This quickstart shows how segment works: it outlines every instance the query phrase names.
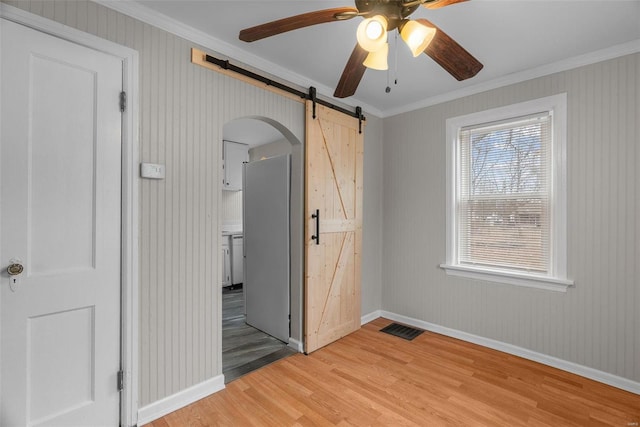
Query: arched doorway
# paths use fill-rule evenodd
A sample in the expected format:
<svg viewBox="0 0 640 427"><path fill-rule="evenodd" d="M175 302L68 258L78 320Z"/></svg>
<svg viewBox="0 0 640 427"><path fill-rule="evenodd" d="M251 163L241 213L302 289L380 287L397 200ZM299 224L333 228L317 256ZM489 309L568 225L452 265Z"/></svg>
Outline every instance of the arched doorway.
<svg viewBox="0 0 640 427"><path fill-rule="evenodd" d="M276 339L246 324L246 308L244 299L250 284L231 279L222 290L222 366L226 383L272 361L296 351L302 351L303 226L303 145L286 127L271 119L264 117L244 117L227 122L223 128L223 139L225 147L246 148L247 154L246 161L251 163L284 155L290 155L289 246L289 305L290 327L288 337ZM250 192L234 191L227 191L224 184L219 208L223 246L226 241L231 255L236 262L230 262L228 268L238 268L238 241L243 240L243 200ZM225 264L223 257L223 272Z"/></svg>

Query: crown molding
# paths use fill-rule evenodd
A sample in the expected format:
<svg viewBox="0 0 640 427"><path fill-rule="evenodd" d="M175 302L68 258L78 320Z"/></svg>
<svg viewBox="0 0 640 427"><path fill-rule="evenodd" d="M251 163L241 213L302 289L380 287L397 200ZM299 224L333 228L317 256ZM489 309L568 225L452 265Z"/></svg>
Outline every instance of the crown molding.
<svg viewBox="0 0 640 427"><path fill-rule="evenodd" d="M582 55L577 56L553 63L534 68L495 79L429 98L397 108L385 110L382 117L389 117L424 108L494 89L557 73L635 53L640 52L640 38L632 41Z"/></svg>
<svg viewBox="0 0 640 427"><path fill-rule="evenodd" d="M228 43L162 14L134 1L102 0L92 0L96 3L168 32L228 58L270 74L290 83L305 88L313 86L322 97L329 99L336 104L354 108L359 105L366 112L378 117L383 117L383 112L377 108L362 102L355 98L341 99L332 97L333 89L325 85L310 79Z"/></svg>
<svg viewBox="0 0 640 427"><path fill-rule="evenodd" d="M386 118L439 104L486 91L576 68L640 52L640 38L629 42L516 73L428 98L396 108L381 110L352 97L347 99L337 99L332 96L333 89L264 59L169 17L154 11L134 1L93 0L97 3L190 41L224 56L278 77L287 82L303 87L314 86L321 95L335 103L352 107L361 106L364 111L381 118Z"/></svg>

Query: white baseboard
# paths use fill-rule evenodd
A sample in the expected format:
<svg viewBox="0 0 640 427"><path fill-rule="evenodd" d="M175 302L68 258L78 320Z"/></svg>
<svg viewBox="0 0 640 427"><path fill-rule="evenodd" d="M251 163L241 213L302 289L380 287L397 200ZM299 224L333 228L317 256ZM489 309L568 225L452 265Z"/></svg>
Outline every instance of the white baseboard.
<svg viewBox="0 0 640 427"><path fill-rule="evenodd" d="M289 339L288 347L289 347L295 350L300 353L303 353L304 351L303 343L291 337Z"/></svg>
<svg viewBox="0 0 640 427"><path fill-rule="evenodd" d="M368 323L380 317L382 317L382 311L380 310L376 310L372 312L367 314L366 314L361 317L361 325L367 324Z"/></svg>
<svg viewBox="0 0 640 427"><path fill-rule="evenodd" d="M640 382L635 381L571 362L506 343L457 330L409 317L382 310L377 310L361 317L361 324L365 324L380 317L451 337L521 357L569 372L624 390L640 395ZM196 385L141 408L138 412L138 425L144 425L172 412L225 388L223 374ZM290 337L288 346L303 353L303 343Z"/></svg>
<svg viewBox="0 0 640 427"><path fill-rule="evenodd" d="M575 374L624 390L640 395L640 382L635 381L585 366L533 351L528 349L491 339L483 337L416 319L386 311L380 309L379 314L382 317L411 326L448 336L521 357L530 360ZM365 317L373 315L373 313Z"/></svg>
<svg viewBox="0 0 640 427"><path fill-rule="evenodd" d="M225 388L223 375L219 375L201 383L195 385L179 392L143 407L138 410L138 421L137 425L141 426L151 422L159 418Z"/></svg>

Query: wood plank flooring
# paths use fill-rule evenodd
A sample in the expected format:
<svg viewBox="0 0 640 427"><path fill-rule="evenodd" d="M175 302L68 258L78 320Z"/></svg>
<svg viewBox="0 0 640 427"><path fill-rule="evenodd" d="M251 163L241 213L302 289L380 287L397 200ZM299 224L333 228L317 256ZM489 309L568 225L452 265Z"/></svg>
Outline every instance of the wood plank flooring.
<svg viewBox="0 0 640 427"><path fill-rule="evenodd" d="M640 424L640 396L521 358L426 331L411 342L378 331L391 321L380 318L364 326L358 331L308 356L297 354L253 372L231 383L223 390L151 423L150 427L205 426L303 426L308 425L443 426L447 425L498 426L574 426L601 425L634 427Z"/></svg>
<svg viewBox="0 0 640 427"><path fill-rule="evenodd" d="M260 368L272 362L295 353L293 349L288 348L287 344L245 323L243 290L241 286L235 289L223 288L222 295L222 365L226 383L234 380L249 372Z"/></svg>

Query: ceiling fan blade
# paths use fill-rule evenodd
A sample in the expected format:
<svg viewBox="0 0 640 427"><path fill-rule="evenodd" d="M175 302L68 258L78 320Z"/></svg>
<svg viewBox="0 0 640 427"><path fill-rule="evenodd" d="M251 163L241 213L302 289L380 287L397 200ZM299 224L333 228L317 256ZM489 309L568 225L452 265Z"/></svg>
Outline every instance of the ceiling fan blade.
<svg viewBox="0 0 640 427"><path fill-rule="evenodd" d="M462 2L469 1L467 0L433 0L435 1L428 2L423 4L424 7L430 9L436 9Z"/></svg>
<svg viewBox="0 0 640 427"><path fill-rule="evenodd" d="M460 81L473 77L483 68L483 64L481 63L460 45L443 31L434 24L425 19L415 19L422 24L431 27L436 28L436 34L431 42L423 52L428 55L454 77Z"/></svg>
<svg viewBox="0 0 640 427"><path fill-rule="evenodd" d="M345 98L353 95L355 92L366 70L366 68L363 63L369 53L363 49L357 43L347 63L334 93L334 97L339 98Z"/></svg>
<svg viewBox="0 0 640 427"><path fill-rule="evenodd" d="M335 21L348 19L357 16L358 10L351 7L341 7L316 11L302 14L278 20L241 30L239 34L239 39L246 42L251 42L279 34L313 25ZM341 14L338 18L335 16Z"/></svg>

